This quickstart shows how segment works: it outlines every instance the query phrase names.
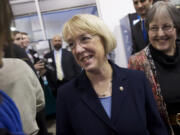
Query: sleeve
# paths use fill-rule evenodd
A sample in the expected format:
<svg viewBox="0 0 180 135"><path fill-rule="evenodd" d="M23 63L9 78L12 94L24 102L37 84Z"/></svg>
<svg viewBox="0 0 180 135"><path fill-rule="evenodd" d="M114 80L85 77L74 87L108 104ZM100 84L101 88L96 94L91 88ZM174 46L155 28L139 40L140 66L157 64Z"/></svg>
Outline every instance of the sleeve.
<svg viewBox="0 0 180 135"><path fill-rule="evenodd" d="M63 95L63 93L61 93L61 90L63 89L59 89L58 91L57 104L55 105L57 105L56 109L57 107L56 111L57 109L56 114L56 135L75 135L75 133L74 133L71 125L69 116L68 115L68 111L65 99Z"/></svg>
<svg viewBox="0 0 180 135"><path fill-rule="evenodd" d="M37 78L36 76L36 81L34 83L36 84L34 85L37 90L36 93L36 104L37 112L41 111L44 107L45 106L45 102L44 93L40 83L38 79Z"/></svg>
<svg viewBox="0 0 180 135"><path fill-rule="evenodd" d="M19 112L15 104L10 97L0 90L0 94L2 101L1 99L0 108L0 128L2 128L6 129L10 132L14 134L24 135L22 127L22 125Z"/></svg>
<svg viewBox="0 0 180 135"><path fill-rule="evenodd" d="M41 111L44 107L45 105L45 101L44 92L40 83L40 82L35 74L35 72L34 74L32 71L31 76L32 74L31 79L33 87L33 88L35 91L36 108L37 112Z"/></svg>
<svg viewBox="0 0 180 135"><path fill-rule="evenodd" d="M144 82L145 98L146 111L147 127L151 135L168 135L168 133L164 123L163 122L158 111L157 105L154 98L151 87L150 86L149 82L145 76L145 74L143 78Z"/></svg>

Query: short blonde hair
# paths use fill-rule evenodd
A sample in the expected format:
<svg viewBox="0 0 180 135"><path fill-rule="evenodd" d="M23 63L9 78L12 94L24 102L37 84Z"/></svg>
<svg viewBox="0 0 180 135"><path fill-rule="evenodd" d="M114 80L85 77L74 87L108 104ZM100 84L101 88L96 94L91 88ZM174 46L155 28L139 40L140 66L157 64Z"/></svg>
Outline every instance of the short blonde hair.
<svg viewBox="0 0 180 135"><path fill-rule="evenodd" d="M105 54L107 54L113 50L116 46L116 42L115 38L103 21L98 17L94 15L86 14L78 14L80 15L76 15L67 22L65 24L63 28L63 33L62 31L63 38L67 43L69 39L70 36L71 38L75 35L80 32L87 32L89 34L98 35L101 39L103 42L104 47L105 51Z"/></svg>

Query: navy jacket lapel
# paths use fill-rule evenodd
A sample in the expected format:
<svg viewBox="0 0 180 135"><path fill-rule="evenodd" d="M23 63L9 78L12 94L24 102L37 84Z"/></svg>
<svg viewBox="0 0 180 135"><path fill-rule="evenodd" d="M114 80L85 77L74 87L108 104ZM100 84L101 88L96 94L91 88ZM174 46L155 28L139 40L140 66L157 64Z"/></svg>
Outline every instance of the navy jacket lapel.
<svg viewBox="0 0 180 135"><path fill-rule="evenodd" d="M81 79L79 79L78 84L79 89L81 89L83 91L81 97L83 102L88 106L90 110L94 112L95 116L99 117L104 123L113 129L116 130L113 126L110 119L108 117L99 100L94 90L93 89L91 84L89 80L85 74L84 70L81 74Z"/></svg>
<svg viewBox="0 0 180 135"><path fill-rule="evenodd" d="M119 117L121 114L121 106L125 100L127 95L128 90L128 86L125 73L123 72L125 71L121 71L121 69L115 65L112 65L113 69L113 73L112 88L112 98L111 119L113 124L116 125L116 124L119 120L120 122Z"/></svg>

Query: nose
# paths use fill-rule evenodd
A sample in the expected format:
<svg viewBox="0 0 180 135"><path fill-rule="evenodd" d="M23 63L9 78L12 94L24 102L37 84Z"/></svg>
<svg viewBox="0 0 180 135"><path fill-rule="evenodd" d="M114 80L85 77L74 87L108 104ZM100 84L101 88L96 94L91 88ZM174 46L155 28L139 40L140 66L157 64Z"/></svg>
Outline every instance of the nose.
<svg viewBox="0 0 180 135"><path fill-rule="evenodd" d="M142 3L140 2L138 2L138 6L139 8L142 7Z"/></svg>
<svg viewBox="0 0 180 135"><path fill-rule="evenodd" d="M159 28L157 33L159 37L160 36L163 36L164 35L164 31L160 28Z"/></svg>

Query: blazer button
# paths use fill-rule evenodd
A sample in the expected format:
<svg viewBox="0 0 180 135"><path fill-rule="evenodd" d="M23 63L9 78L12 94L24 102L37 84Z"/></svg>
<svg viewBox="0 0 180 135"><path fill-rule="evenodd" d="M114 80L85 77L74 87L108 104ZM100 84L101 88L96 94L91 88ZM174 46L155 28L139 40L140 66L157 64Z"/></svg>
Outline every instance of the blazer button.
<svg viewBox="0 0 180 135"><path fill-rule="evenodd" d="M124 89L123 86L120 86L119 89L121 91L125 90Z"/></svg>

